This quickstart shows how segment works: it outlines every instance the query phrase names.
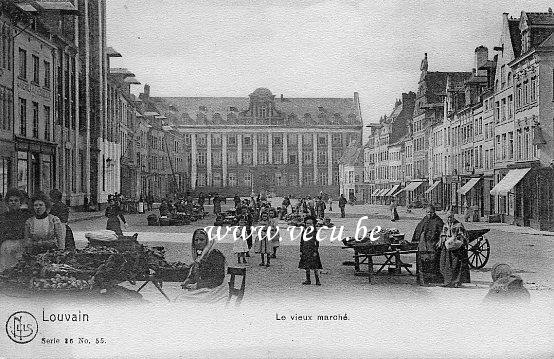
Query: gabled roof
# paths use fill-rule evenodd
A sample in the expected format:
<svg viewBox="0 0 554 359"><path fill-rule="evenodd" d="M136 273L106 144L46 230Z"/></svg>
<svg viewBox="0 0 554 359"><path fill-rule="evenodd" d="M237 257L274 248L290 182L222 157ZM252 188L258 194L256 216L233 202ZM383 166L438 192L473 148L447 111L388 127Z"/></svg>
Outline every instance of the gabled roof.
<svg viewBox="0 0 554 359"><path fill-rule="evenodd" d="M519 57L521 53L521 32L519 28L520 19L518 18L508 19L509 30L513 49L515 58Z"/></svg>

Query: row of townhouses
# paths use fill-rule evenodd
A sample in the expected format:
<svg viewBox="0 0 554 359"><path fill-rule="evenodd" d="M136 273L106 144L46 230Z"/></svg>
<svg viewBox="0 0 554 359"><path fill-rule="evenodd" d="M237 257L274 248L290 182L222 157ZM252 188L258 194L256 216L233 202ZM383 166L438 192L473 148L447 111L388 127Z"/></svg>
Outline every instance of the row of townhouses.
<svg viewBox="0 0 554 359"><path fill-rule="evenodd" d="M406 93L395 104L393 111L369 126L369 139L360 150L360 155L351 157L345 165L346 174L341 189L351 198L373 203L388 203L395 197L404 205L418 205L428 203L460 212L469 207L485 219L550 230L554 230L554 44L554 15L549 8L545 13L522 12L518 19L504 13L499 44L491 51L483 46L476 47L474 69L466 72L434 72L429 70L429 61L426 54L420 66L421 73L417 91Z"/></svg>
<svg viewBox="0 0 554 359"><path fill-rule="evenodd" d="M106 0L30 1L0 0L0 158L0 175L1 193L14 186L30 194L60 188L68 205L99 208L107 202L108 195L118 192L133 200L149 196L159 199L174 193L218 192L224 195L245 195L264 190L283 195L316 194L322 191L338 196L339 172L338 161L350 143L361 143L363 129L358 93L351 98L300 98L276 97L269 89L259 88L246 97L151 97L148 84L138 97L133 95L131 87L140 84L133 73L125 68L112 67L111 62L122 55L106 44Z"/></svg>

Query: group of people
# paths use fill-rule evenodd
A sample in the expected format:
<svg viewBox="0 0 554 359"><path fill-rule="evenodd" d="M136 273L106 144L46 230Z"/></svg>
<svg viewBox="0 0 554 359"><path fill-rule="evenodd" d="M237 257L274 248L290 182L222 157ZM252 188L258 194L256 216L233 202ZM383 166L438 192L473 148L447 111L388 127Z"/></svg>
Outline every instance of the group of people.
<svg viewBox="0 0 554 359"><path fill-rule="evenodd" d="M428 205L426 209L426 216L420 221L415 230L413 235L412 242L418 242L418 248L420 255L420 270L424 284L439 283L446 287L459 287L464 283L470 283L470 277L468 251L468 242L464 226L457 220L456 220L452 211L447 211L446 221L443 221L436 213L436 208L432 205Z"/></svg>
<svg viewBox="0 0 554 359"><path fill-rule="evenodd" d="M75 248L75 244L72 231L68 225L69 209L62 201L62 193L56 189L52 190L49 195L39 191L30 200L25 192L12 188L7 191L4 199L8 210L0 215L0 272L8 268L15 266L24 253L37 254L53 249L65 249L70 250Z"/></svg>

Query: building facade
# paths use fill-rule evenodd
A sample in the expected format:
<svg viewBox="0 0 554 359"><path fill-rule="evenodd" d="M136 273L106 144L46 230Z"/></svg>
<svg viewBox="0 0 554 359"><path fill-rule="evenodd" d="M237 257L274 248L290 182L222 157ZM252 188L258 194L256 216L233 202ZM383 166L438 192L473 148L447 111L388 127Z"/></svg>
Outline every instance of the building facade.
<svg viewBox="0 0 554 359"><path fill-rule="evenodd" d="M265 191L279 195L315 195L322 191L337 196L339 186L339 173L338 162L347 146L354 141L361 142L362 126L358 94L351 98L276 98L269 89L259 88L245 98L149 98L158 111L184 135L184 153L190 153L190 189L195 192L218 192L225 195L249 195L253 192Z"/></svg>

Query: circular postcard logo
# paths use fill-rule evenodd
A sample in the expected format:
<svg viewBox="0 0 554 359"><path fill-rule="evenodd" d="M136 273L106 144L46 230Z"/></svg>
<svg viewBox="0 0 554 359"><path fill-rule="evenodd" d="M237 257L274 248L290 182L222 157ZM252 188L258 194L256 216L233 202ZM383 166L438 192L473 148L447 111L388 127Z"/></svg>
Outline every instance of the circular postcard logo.
<svg viewBox="0 0 554 359"><path fill-rule="evenodd" d="M38 324L36 319L31 313L23 311L19 311L11 315L8 319L6 323L6 331L9 338L16 343L23 344L31 342L36 336L38 332Z"/></svg>

